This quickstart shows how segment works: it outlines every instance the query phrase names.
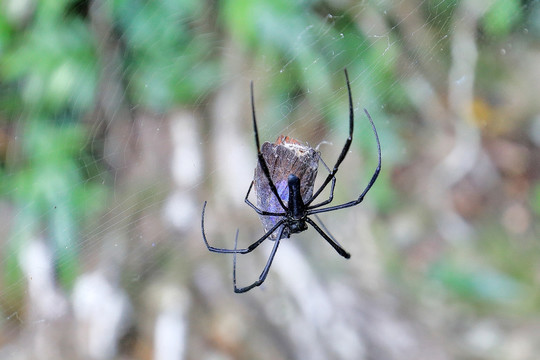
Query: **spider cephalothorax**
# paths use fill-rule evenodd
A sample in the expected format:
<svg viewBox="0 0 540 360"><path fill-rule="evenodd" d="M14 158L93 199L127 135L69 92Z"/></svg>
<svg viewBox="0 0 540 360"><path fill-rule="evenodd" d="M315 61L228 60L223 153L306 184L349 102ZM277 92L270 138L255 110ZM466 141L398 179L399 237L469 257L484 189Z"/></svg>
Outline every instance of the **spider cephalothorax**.
<svg viewBox="0 0 540 360"><path fill-rule="evenodd" d="M201 223L203 239L208 249L213 252L234 254L233 269L233 281L234 291L238 293L245 292L263 283L268 273L281 239L288 238L292 234L307 230L309 223L342 257L349 258L350 254L312 220L310 215L352 207L361 203L375 182L381 169L381 152L379 138L374 124L368 112L364 109L372 127L376 139L378 154L378 164L368 184L357 199L338 205L323 207L332 202L336 179L335 175L348 152L353 139L354 113L351 91L347 71L345 72L349 103L349 135L341 152L332 170L327 168L329 173L318 190L314 192L314 184L321 155L317 151L293 139L282 136L273 144L266 142L261 149L258 132L253 97L253 82L251 86L251 98L253 123L258 160L254 178L245 197L245 202L259 214L266 233L247 248L240 249L236 247L238 239L238 230L236 234L234 249L217 248L209 245L204 230L204 217L206 201L203 206ZM236 254L243 254L251 252L267 239L274 240L273 248L266 264L258 280L247 286L239 289L236 285ZM329 198L317 204L311 204L331 182ZM254 183L257 191L257 207L248 199Z"/></svg>

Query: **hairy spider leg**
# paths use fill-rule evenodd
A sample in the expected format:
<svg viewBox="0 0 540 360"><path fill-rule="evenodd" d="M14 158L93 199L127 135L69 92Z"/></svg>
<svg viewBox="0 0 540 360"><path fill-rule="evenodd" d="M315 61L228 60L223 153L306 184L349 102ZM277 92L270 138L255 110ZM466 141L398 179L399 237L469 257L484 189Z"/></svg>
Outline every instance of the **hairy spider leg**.
<svg viewBox="0 0 540 360"><path fill-rule="evenodd" d="M269 183L270 188L272 192L276 197L281 207L286 211L288 210L288 207L284 205L283 201L279 195L275 185L272 180L270 174L268 167L261 151L257 125L256 118L254 101L253 80L250 85L251 95L252 115L254 131L256 147L257 147L258 159L260 165Z"/></svg>
<svg viewBox="0 0 540 360"><path fill-rule="evenodd" d="M272 228L260 238L252 244L246 248L240 249L236 249L236 244L238 236L238 230L237 230L235 242L235 249L231 249L221 248L210 246L207 240L204 229L204 220L205 210L207 202L205 200L203 207L202 214L201 227L202 231L203 239L209 251L220 253L235 253L233 254L239 253L243 254L248 253L252 251L256 248L284 223L285 223L286 219L281 220Z"/></svg>
<svg viewBox="0 0 540 360"><path fill-rule="evenodd" d="M344 69L346 80L347 87L348 91L349 105L349 135L346 141L341 153L338 158L335 164L333 169L320 187L305 204L308 210L321 205L313 206L309 205L315 200L328 184L335 176L341 163L345 158L352 142L354 129L354 114L352 97L349 79L347 70Z"/></svg>
<svg viewBox="0 0 540 360"><path fill-rule="evenodd" d="M342 209L350 207L357 205L362 202L365 196L371 188L375 182L380 172L381 168L381 164L382 160L380 143L377 131L373 121L368 111L364 109L365 113L370 121L375 137L377 145L378 155L378 163L377 167L368 184L358 198L358 199L339 205L331 206L326 208L318 209L311 209L307 211L307 215L309 215Z"/></svg>
<svg viewBox="0 0 540 360"><path fill-rule="evenodd" d="M243 293L248 291L255 287L259 286L265 281L278 248L284 228L284 226L280 231L278 236L275 242L270 255L264 268L257 281L245 287L238 288L236 284L237 284L236 279L236 252L234 252L233 267L233 284L235 293ZM235 242L235 251L237 244L237 236ZM266 235L264 236L268 236L270 234L270 230Z"/></svg>

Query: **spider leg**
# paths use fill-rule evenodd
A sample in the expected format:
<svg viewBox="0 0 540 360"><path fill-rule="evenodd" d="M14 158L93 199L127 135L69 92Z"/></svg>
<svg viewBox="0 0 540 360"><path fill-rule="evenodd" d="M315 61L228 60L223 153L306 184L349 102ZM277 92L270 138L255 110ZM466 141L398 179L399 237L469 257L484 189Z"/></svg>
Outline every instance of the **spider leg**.
<svg viewBox="0 0 540 360"><path fill-rule="evenodd" d="M266 162L261 152L260 148L260 144L256 119L253 90L253 82L251 82L251 97L252 113L254 132L256 145L257 149L258 161L269 183L270 188L272 192L276 197L281 207L287 212L288 207L284 205L284 204L278 193L277 189L271 178L269 170Z"/></svg>
<svg viewBox="0 0 540 360"><path fill-rule="evenodd" d="M220 253L240 253L244 254L253 251L257 247L282 225L285 221L285 219L278 221L274 227L273 227L260 238L252 244L246 248L237 249L235 245L235 249L231 249L221 248L210 246L207 240L206 235L204 229L204 218L205 210L207 202L205 201L202 212L201 228L202 230L203 239L209 251ZM235 244L238 237L238 231L237 229Z"/></svg>
<svg viewBox="0 0 540 360"><path fill-rule="evenodd" d="M306 221L313 226L316 231L337 251L340 255L346 258L350 258L350 254L345 250L334 240L321 229L314 221L307 217L306 216Z"/></svg>
<svg viewBox="0 0 540 360"><path fill-rule="evenodd" d="M339 205L329 207L321 209L312 209L307 211L307 215L337 210L350 207L357 205L362 202L364 198L367 193L371 188L375 182L380 172L381 168L381 150L379 138L374 124L372 119L370 115L365 108L364 110L371 124L376 139L378 152L378 163L377 167L368 184L358 198L358 199Z"/></svg>
<svg viewBox="0 0 540 360"><path fill-rule="evenodd" d="M265 216L267 215L272 216L284 216L287 214L283 212L281 213L277 213L264 211L256 207L248 198L254 183L254 181L252 181L249 188L245 198L245 203L247 203L251 208L255 210L257 214Z"/></svg>
<svg viewBox="0 0 540 360"><path fill-rule="evenodd" d="M336 239L325 225L320 217L316 214L314 215L323 231L335 242L339 245L341 246L341 245Z"/></svg>
<svg viewBox="0 0 540 360"><path fill-rule="evenodd" d="M347 84L349 103L349 135L341 152L335 164L333 169L320 187L313 195L304 205L308 208L312 201L316 199L325 188L328 184L335 176L341 163L345 158L352 142L354 129L354 114L352 97L349 79L348 74L345 68L346 85Z"/></svg>
<svg viewBox="0 0 540 360"><path fill-rule="evenodd" d="M324 161L320 155L319 154L319 159L325 168L328 172L329 173L331 172L328 166Z"/></svg>
<svg viewBox="0 0 540 360"><path fill-rule="evenodd" d="M333 198L335 185L336 181L336 177L334 176L332 179L332 181L329 198L326 200L318 204L309 206L307 207L308 211L310 209L317 208L323 206L332 202ZM329 170L325 163L323 161L324 166Z"/></svg>
<svg viewBox="0 0 540 360"><path fill-rule="evenodd" d="M257 281L245 287L238 288L236 284L236 252L234 252L233 265L233 284L235 293L243 293L248 291L257 286L260 286L265 280L268 274L269 270L274 258L278 248L284 228L282 228L279 233L279 235L275 241L273 248L265 266ZM237 240L235 240L235 248L236 250Z"/></svg>

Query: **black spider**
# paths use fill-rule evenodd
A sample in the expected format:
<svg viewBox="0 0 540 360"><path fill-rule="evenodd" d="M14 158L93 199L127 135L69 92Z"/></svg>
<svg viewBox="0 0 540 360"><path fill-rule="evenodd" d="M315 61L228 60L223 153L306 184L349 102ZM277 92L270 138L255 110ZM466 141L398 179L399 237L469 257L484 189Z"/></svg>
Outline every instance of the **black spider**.
<svg viewBox="0 0 540 360"><path fill-rule="evenodd" d="M294 159L294 164L302 156L306 156L310 151L316 155L316 162L302 161L302 169L310 176L291 173L285 174L287 182L278 182L278 188L272 179L267 161L263 155L269 156L267 144L277 146L284 144L288 146L297 146L298 142L281 137L275 144L265 143L263 153L261 150L256 121L253 91L253 83L251 83L251 98L253 125L258 156L258 169L245 197L245 202L250 206L264 219L271 219L264 222L266 233L249 247L242 249L237 249L238 229L236 233L234 249L217 248L209 245L204 230L204 215L207 202L203 205L201 224L203 239L208 249L215 253L234 253L233 268L233 284L235 293L242 293L262 284L265 280L275 255L281 239L306 230L309 224L343 257L350 258L350 254L346 251L330 236L317 225L309 216L321 213L352 207L362 202L365 196L377 179L381 168L381 150L378 135L372 119L368 111L364 109L372 127L376 139L378 154L378 165L367 186L356 200L333 206L322 207L332 202L337 173L339 166L345 158L352 142L353 137L354 119L353 103L347 69L345 73L349 102L349 135L332 171L328 175L318 190L313 193L313 186L316 175L316 165L319 159L319 153L306 146L299 145ZM275 241L274 245L268 260L258 280L248 286L240 288L236 287L236 253L246 254L252 251L268 238ZM269 204L274 203L274 207L264 205L262 210L253 204L248 198L255 181L259 203ZM331 181L332 183L329 198L319 204L311 205ZM284 173L283 169L272 165L271 168L275 178ZM258 194L261 189L268 189L266 198ZM315 164L315 170L305 170L310 165ZM257 172L262 170L263 176L257 176ZM283 211L266 211L276 208ZM275 153L275 160L280 157Z"/></svg>

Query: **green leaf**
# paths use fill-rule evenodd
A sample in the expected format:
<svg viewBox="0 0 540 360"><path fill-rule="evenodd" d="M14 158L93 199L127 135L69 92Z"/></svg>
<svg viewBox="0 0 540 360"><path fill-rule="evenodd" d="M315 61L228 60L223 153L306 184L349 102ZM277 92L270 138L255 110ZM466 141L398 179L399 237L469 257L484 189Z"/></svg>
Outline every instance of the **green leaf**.
<svg viewBox="0 0 540 360"><path fill-rule="evenodd" d="M522 16L521 5L519 1L515 0L496 0L484 16L483 21L483 25L486 32L487 33L492 36L501 37L508 35L516 23L521 20Z"/></svg>
<svg viewBox="0 0 540 360"><path fill-rule="evenodd" d="M507 275L493 268L484 266L471 269L466 268L450 261L443 260L432 267L430 273L431 278L441 283L447 290L455 295L463 297L469 300L502 304L519 301L525 297L525 287L514 279Z"/></svg>

